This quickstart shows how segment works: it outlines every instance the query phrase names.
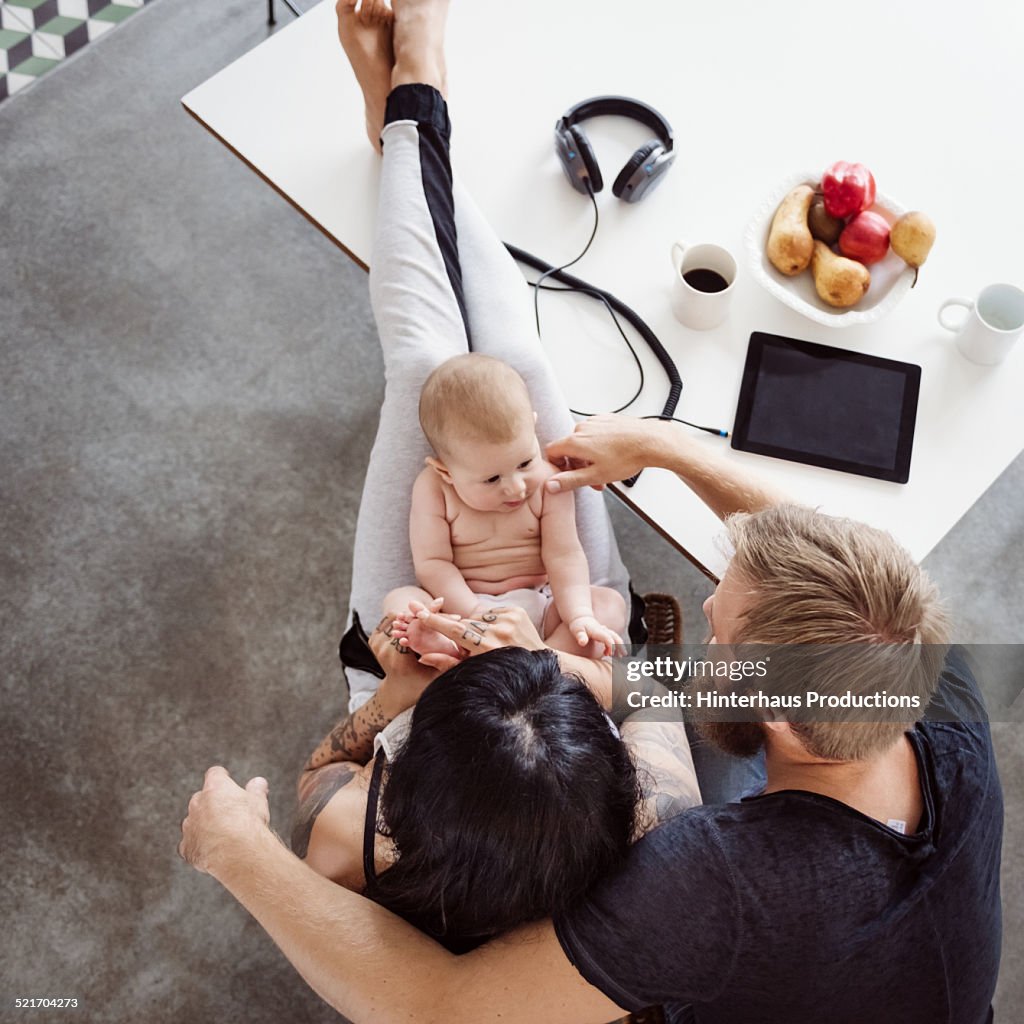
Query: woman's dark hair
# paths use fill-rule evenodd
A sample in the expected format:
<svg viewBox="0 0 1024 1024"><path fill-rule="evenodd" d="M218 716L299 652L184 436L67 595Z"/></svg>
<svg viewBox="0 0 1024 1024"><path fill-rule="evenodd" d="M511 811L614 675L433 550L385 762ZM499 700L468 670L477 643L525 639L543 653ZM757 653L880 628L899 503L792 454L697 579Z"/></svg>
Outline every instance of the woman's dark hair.
<svg viewBox="0 0 1024 1024"><path fill-rule="evenodd" d="M397 860L377 877L372 897L455 949L466 948L521 923L555 914L575 903L597 879L621 864L634 830L638 791L636 771L624 743L615 735L596 699L577 677L562 673L554 652L504 648L465 660L430 683L415 707L409 737L387 768L380 804L381 829L395 843Z"/></svg>

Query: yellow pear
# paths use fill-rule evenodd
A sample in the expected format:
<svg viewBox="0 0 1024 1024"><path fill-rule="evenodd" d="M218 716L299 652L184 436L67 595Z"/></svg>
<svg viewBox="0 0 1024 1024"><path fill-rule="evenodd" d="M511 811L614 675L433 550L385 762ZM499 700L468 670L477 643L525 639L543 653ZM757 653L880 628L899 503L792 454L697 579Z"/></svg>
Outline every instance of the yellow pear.
<svg viewBox="0 0 1024 1024"><path fill-rule="evenodd" d="M927 215L919 211L911 211L898 219L892 227L890 235L890 244L893 251L909 265L915 269L914 284L917 280L917 271L925 262L933 245L936 235L935 225Z"/></svg>
<svg viewBox="0 0 1024 1024"><path fill-rule="evenodd" d="M870 286L870 273L864 265L856 261L836 254L820 240L815 240L811 266L816 290L821 299L833 307L843 308L854 306L864 295Z"/></svg>
<svg viewBox="0 0 1024 1024"><path fill-rule="evenodd" d="M811 261L813 239L808 226L808 212L814 198L814 189L807 184L797 186L785 197L773 217L766 247L767 258L777 270L788 276L792 276L804 270Z"/></svg>

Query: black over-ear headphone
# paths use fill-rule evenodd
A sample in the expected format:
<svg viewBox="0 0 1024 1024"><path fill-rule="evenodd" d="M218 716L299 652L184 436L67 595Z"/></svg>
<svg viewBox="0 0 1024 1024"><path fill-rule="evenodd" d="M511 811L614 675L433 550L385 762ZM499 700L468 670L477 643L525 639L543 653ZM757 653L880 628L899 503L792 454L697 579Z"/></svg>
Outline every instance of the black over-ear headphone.
<svg viewBox="0 0 1024 1024"><path fill-rule="evenodd" d="M613 195L627 202L637 202L660 182L675 159L672 128L659 112L641 101L619 96L600 96L585 100L571 107L557 122L555 128L555 146L558 157L572 187L584 195L600 192L603 187L603 178L592 147L579 122L598 116L610 115L626 117L644 124L659 136L638 148L622 168L612 186Z"/></svg>

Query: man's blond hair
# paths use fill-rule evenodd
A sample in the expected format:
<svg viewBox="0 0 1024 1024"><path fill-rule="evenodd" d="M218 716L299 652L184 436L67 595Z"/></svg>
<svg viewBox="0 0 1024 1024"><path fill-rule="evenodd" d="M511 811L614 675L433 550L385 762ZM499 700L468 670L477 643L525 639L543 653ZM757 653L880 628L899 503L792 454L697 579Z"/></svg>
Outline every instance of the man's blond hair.
<svg viewBox="0 0 1024 1024"><path fill-rule="evenodd" d="M737 513L725 521L735 552L729 570L752 588L752 604L742 617L734 642L781 645L850 645L847 655L827 659L822 678L811 681L817 690L831 692L875 690L919 695L923 710L935 689L951 628L936 585L891 534L856 521L829 516L806 507L783 504L754 514ZM808 751L817 756L834 760L861 760L888 749L911 724L898 712L881 721L802 721L793 725Z"/></svg>
<svg viewBox="0 0 1024 1024"><path fill-rule="evenodd" d="M497 359L474 352L450 358L435 369L423 384L419 404L419 418L425 436L438 456L443 458L454 440L490 443L504 443L515 439L527 422L533 423L532 406L524 380L511 366Z"/></svg>

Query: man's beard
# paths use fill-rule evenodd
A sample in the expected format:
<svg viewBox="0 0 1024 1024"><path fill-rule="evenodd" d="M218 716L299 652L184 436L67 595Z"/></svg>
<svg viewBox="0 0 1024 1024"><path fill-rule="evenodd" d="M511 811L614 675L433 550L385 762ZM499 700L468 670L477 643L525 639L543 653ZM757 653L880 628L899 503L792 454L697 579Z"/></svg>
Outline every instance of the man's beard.
<svg viewBox="0 0 1024 1024"><path fill-rule="evenodd" d="M696 721L696 726L699 734L729 755L744 758L752 757L761 751L764 745L764 737L763 726L757 722Z"/></svg>

